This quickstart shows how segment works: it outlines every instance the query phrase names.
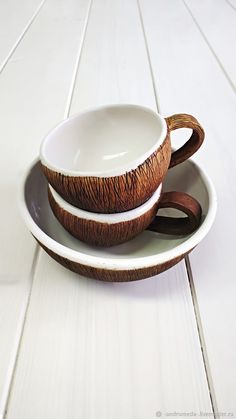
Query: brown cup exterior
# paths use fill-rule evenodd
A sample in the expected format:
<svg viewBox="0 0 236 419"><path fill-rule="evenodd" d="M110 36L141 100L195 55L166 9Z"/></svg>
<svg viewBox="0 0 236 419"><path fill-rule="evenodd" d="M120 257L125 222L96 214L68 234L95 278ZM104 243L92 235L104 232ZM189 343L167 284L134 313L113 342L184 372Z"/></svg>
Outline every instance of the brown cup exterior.
<svg viewBox="0 0 236 419"><path fill-rule="evenodd" d="M157 210L158 202L155 202L153 206L145 213L138 217L127 221L115 223L104 223L92 220L83 219L67 211L58 204L54 198L49 187L48 190L48 197L51 208L55 216L64 228L72 235L76 238L88 244L103 247L111 246L123 243L133 238L148 227L155 217Z"/></svg>
<svg viewBox="0 0 236 419"><path fill-rule="evenodd" d="M188 234L196 230L200 224L201 216L201 206L193 197L181 192L169 192L161 194L159 199L150 209L140 216L130 220L117 223L103 223L96 221L81 218L69 212L60 206L55 199L49 187L48 190L48 197L51 208L54 214L63 227L72 235L78 239L91 245L100 246L111 246L120 244L129 241L147 228L153 231L174 235L183 235ZM188 217L180 218L175 218L156 215L158 208L174 208L180 210L185 213Z"/></svg>
<svg viewBox="0 0 236 419"><path fill-rule="evenodd" d="M162 182L167 172L168 168L172 167L184 161L194 154L201 145L204 139L204 132L200 124L193 116L185 114L177 114L170 117L166 118L167 128L167 136L157 150L135 169L118 176L108 177L84 176L68 176L52 170L42 164L43 171L48 181L55 190L69 203L77 207L88 211L100 213L112 213L128 211L141 205L150 198L158 187ZM191 128L193 132L189 140L179 149L171 153L170 131L183 127Z"/></svg>

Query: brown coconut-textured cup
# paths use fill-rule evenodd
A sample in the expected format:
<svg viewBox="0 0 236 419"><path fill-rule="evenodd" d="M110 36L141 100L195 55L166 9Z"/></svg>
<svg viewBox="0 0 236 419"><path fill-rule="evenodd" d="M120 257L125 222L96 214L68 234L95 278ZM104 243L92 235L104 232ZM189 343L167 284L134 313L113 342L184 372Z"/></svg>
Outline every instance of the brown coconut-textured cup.
<svg viewBox="0 0 236 419"><path fill-rule="evenodd" d="M112 213L128 211L141 205L151 197L163 180L168 169L186 160L198 150L204 140L204 132L200 124L193 116L185 114L178 114L165 118L149 109L134 105L113 105L97 108L74 116L63 122L52 131L43 141L40 154L43 171L48 181L53 187L66 201L79 208L98 213ZM191 137L181 148L172 153L171 149L170 132L175 129L188 127L193 130Z"/></svg>
<svg viewBox="0 0 236 419"><path fill-rule="evenodd" d="M201 208L199 203L192 197L182 192L170 192L161 194L161 184L149 200L137 208L129 211L117 214L105 214L88 212L77 208L68 203L62 198L50 186L48 189L49 202L52 210L57 219L68 232L78 239L91 245L102 246L111 246L123 243L133 238L147 228L162 233L182 235L191 233L198 228L201 218ZM156 216L158 208L174 208L182 211L188 216L184 218L176 218L161 216Z"/></svg>
<svg viewBox="0 0 236 419"><path fill-rule="evenodd" d="M79 274L77 278L81 281L81 275L108 282L121 281L134 281L156 275L168 269L179 261L202 241L212 227L216 215L217 201L215 190L211 181L201 168L190 160L170 171L165 182L165 190L175 190L179 188L199 199L203 210L203 214L199 228L192 234L180 237L176 239L151 232L145 231L132 240L114 248L102 248L86 245L82 242L73 238L58 222L51 210L48 200L48 185L42 173L39 161L34 161L26 171L19 196L19 205L23 219L30 232L49 255L66 268ZM155 227L160 226L160 219ZM171 197L167 197L169 201Z"/></svg>

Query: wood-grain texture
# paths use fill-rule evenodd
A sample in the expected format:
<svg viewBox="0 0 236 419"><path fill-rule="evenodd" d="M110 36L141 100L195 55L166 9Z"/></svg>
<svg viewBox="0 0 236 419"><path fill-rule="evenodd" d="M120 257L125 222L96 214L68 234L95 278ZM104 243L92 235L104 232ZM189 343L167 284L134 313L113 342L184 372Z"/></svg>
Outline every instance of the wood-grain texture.
<svg viewBox="0 0 236 419"><path fill-rule="evenodd" d="M90 211L101 213L113 213L126 211L138 207L150 198L164 178L169 166L171 155L171 150L170 137L169 133L161 146L147 159L140 165L136 169L119 176L109 177L79 177L67 176L56 172L43 165L42 166L45 175L52 187L68 202L77 207Z"/></svg>
<svg viewBox="0 0 236 419"><path fill-rule="evenodd" d="M18 328L21 342L7 409L1 410L2 416L8 419L62 419L68 417L80 419L97 418L154 418L157 411L167 412L212 412L202 355L204 351L200 344L189 285L184 262L150 280L116 284L90 280L80 277L59 266L41 250L34 272L33 288L24 328ZM234 144L232 126L234 119L234 101L220 68L204 40L181 1L172 2L144 0L141 5L147 7L152 22L143 17L161 112L166 115L181 110L192 112L200 117L206 127L207 143L200 155L219 189L219 200L228 205L222 205L218 228L194 253L194 278L198 277L201 291L196 304L199 309L205 337L218 405L221 411L229 411L235 403L233 362L235 351L235 335L232 327L226 327L228 318L233 318L235 306L235 263L229 240L225 241L226 230L234 236L232 217L234 194L228 192L233 186L231 174ZM37 19L30 28L23 50L19 45L16 53L2 75L1 91L2 147L4 154L2 172L5 185L3 192L2 234L1 271L1 291L1 316L4 327L1 333L1 365L9 371L7 357L12 353L13 327L19 316L12 293L20 300L19 285L21 279L31 277L25 267L31 266L30 239L20 220L16 218L17 206L12 204L20 174L37 153L38 140L63 117L63 110L69 106L67 98L72 91L65 81L69 78L71 57L76 55L72 46L76 40L76 52L79 47L79 27L83 14L78 8L83 1L46 2L43 8L45 19ZM156 109L153 88L136 1L94 1L76 79L71 109L72 114L93 106L111 103L136 103ZM63 16L57 16L62 6L66 16L71 12L67 24ZM228 50L233 60L232 43L228 43ZM218 29L212 24L212 12L209 17L209 27ZM2 383L6 383L5 371L1 370ZM231 224L229 230L221 227L226 223ZM78 28L72 37L72 27ZM18 304L23 319L25 314ZM222 263L222 250L226 263ZM212 10L218 6L212 2ZM11 316L15 321L9 324Z"/></svg>
<svg viewBox="0 0 236 419"><path fill-rule="evenodd" d="M192 133L188 141L185 142L182 147L179 148L171 154L170 168L175 166L181 163L191 157L201 146L204 140L205 134L203 128L195 117L189 114L175 114L166 118L166 121L169 131L173 131L182 128L188 128L192 129Z"/></svg>
<svg viewBox="0 0 236 419"><path fill-rule="evenodd" d="M17 358L32 282L32 267L36 261L36 244L24 227L20 215L18 201L18 191L21 176L29 163L38 153L42 137L50 128L58 123L64 116L77 56L79 43L82 37L90 0L68 1L49 0L40 8L42 2L34 0L18 2L14 0L9 2L0 2L0 72L3 67L0 77L0 108L1 122L0 126L1 172L1 195L0 222L1 240L0 263L0 407L0 418L5 417L5 410Z"/></svg>
<svg viewBox="0 0 236 419"><path fill-rule="evenodd" d="M141 7L155 83L158 87L158 95L161 113L170 114L180 109L187 110L201 119L206 132L206 139L203 150L197 155L197 160L210 176L216 187L219 205L215 224L210 234L192 254L190 258L194 288L195 307L197 307L204 352L206 356L206 366L209 377L211 395L215 412L232 412L236 415L236 365L235 361L236 343L236 328L234 322L228 320L236 317L236 286L235 241L236 233L235 212L235 185L236 145L234 133L234 124L236 112L236 97L231 81L236 80L235 56L232 52L232 43L235 36L236 13L229 5L233 0L214 2L183 1L167 2L160 0L140 0ZM167 65L167 50L174 65ZM165 22L169 22L168 32Z"/></svg>
<svg viewBox="0 0 236 419"><path fill-rule="evenodd" d="M174 191L163 193L150 209L141 215L130 220L115 223L101 222L90 219L84 219L68 211L59 205L48 186L48 197L51 208L54 214L63 227L71 234L78 239L92 245L99 246L110 246L123 243L133 238L147 228L151 230L166 234L183 235L192 233L199 227L201 219L202 210L198 201L186 193ZM178 217L156 216L158 208L174 208L185 213L187 217Z"/></svg>
<svg viewBox="0 0 236 419"><path fill-rule="evenodd" d="M188 114L176 114L166 118L167 130L167 135L165 139L155 152L150 155L145 161L136 168L121 175L110 177L82 176L72 176L66 175L51 169L42 163L43 171L49 182L60 195L67 201L77 207L94 212L107 213L123 212L137 207L148 200L163 180L168 169L169 168L181 163L193 155L200 147L204 139L204 131L196 118ZM181 128L192 128L192 134L188 141L181 147L171 154L171 146L170 135L171 131Z"/></svg>
<svg viewBox="0 0 236 419"><path fill-rule="evenodd" d="M158 201L145 213L138 217L127 221L116 223L102 223L97 221L79 218L79 217L70 213L60 206L55 200L49 188L48 189L48 196L50 205L55 216L65 229L76 238L89 244L99 246L110 246L123 243L133 238L148 227L155 217L158 205Z"/></svg>

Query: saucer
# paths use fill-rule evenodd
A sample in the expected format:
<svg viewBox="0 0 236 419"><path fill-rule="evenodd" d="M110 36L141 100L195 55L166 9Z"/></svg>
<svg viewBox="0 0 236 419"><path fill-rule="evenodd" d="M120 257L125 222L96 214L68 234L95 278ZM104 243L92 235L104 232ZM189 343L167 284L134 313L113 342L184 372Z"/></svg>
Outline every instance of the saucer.
<svg viewBox="0 0 236 419"><path fill-rule="evenodd" d="M194 233L186 236L170 236L146 230L135 238L123 244L107 248L100 248L88 245L74 238L62 227L53 214L48 201L47 190L47 182L41 170L40 162L36 159L26 173L21 187L20 200L21 213L29 230L44 250L54 259L68 269L84 276L90 277L104 281L130 281L142 279L158 274L175 265L197 246L209 231L215 218L217 202L215 190L211 181L204 171L193 161L189 160L169 170L163 185L163 191L180 191L188 193L197 199L201 205L203 214L200 226ZM173 210L160 210L160 215L167 215L176 216ZM179 212L177 216L183 216Z"/></svg>

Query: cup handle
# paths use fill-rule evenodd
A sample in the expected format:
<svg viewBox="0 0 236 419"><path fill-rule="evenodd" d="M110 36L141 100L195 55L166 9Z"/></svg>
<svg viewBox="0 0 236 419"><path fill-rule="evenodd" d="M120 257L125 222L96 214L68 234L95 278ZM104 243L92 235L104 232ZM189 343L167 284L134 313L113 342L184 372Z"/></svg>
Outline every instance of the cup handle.
<svg viewBox="0 0 236 419"><path fill-rule="evenodd" d="M166 234L175 235L185 235L189 234L193 232L199 227L201 219L202 211L201 207L197 200L186 193L173 191L171 192L167 192L162 194L160 200L158 204L158 209L163 208L172 208L177 209L181 211L188 216L183 218L178 218L163 216L156 216L152 223L149 225L148 230Z"/></svg>
<svg viewBox="0 0 236 419"><path fill-rule="evenodd" d="M181 128L191 128L193 131L191 136L189 140L181 147L177 150L172 153L171 159L170 163L169 168L173 167L181 163L186 160L196 152L200 147L203 141L205 136L204 131L202 127L199 123L196 118L191 115L187 114L176 114L169 117L165 118L169 131L172 131Z"/></svg>

